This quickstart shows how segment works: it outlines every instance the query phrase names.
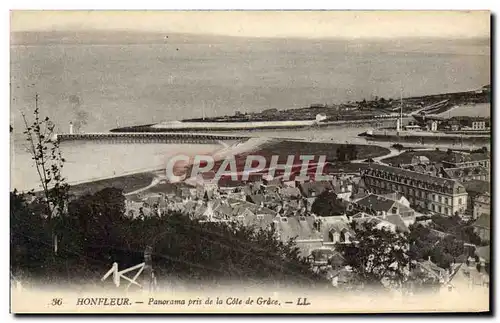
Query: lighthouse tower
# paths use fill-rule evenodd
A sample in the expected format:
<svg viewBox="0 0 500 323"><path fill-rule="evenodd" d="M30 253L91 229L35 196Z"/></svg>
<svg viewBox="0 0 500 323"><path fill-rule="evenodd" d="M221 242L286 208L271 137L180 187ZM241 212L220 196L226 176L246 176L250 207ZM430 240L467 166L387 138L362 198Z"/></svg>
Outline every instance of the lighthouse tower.
<svg viewBox="0 0 500 323"><path fill-rule="evenodd" d="M73 124L71 121L69 124L69 134L73 134L74 133Z"/></svg>

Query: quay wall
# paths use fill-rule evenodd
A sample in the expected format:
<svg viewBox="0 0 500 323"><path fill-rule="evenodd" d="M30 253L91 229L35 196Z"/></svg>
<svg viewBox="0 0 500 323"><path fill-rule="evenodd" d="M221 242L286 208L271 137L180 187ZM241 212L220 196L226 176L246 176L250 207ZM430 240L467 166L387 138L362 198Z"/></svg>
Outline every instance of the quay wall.
<svg viewBox="0 0 500 323"><path fill-rule="evenodd" d="M398 133L394 131L388 131L384 133L382 132L375 133L371 136L365 138L368 140L373 141L407 142L424 144L427 143L457 144L465 143L475 145L483 144L488 146L491 142L491 137L487 135L471 135L449 134L439 133L441 134L430 134L408 133L402 132Z"/></svg>
<svg viewBox="0 0 500 323"><path fill-rule="evenodd" d="M374 119L348 120L315 122L314 120L292 121L234 122L174 122L151 125L133 126L114 129L111 130L112 133L126 132L130 133L137 132L143 132L156 133L169 132L173 133L180 132L202 132L206 131L215 132L245 131L274 130L283 130L317 128L338 128L336 127L359 128L369 126L376 128L383 127L395 126L398 118L376 118ZM403 120L403 124L407 124L414 118L406 117Z"/></svg>

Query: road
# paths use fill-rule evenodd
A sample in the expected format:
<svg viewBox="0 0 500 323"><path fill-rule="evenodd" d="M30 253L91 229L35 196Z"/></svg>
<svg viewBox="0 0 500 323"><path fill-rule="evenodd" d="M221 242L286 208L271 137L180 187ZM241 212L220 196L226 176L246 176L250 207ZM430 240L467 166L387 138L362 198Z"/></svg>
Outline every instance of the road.
<svg viewBox="0 0 500 323"><path fill-rule="evenodd" d="M149 189L159 184L161 180L161 178L159 177L155 177L149 185L145 187L143 187L134 191L123 194L126 196L128 196L136 194Z"/></svg>

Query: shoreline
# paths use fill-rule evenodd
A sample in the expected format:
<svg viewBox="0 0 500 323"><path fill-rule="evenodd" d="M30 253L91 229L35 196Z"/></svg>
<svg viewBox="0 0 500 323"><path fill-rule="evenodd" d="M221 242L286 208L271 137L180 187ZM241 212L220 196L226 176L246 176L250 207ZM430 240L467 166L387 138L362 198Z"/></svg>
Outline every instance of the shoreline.
<svg viewBox="0 0 500 323"><path fill-rule="evenodd" d="M443 115L459 106L479 104L491 104L490 93L491 89L490 85L486 85L476 90L410 97L399 100L379 98L338 104L314 104L307 107L281 110L274 108L252 113L243 113L236 111L234 115L228 115L206 118L193 118L176 121L165 121L151 124L114 128L109 132L151 132L174 131L195 131L199 130L212 131L228 131L259 129L291 129L315 126L324 126L354 123L361 123L383 121L395 121L400 117L411 118L418 113L431 116L438 112Z"/></svg>

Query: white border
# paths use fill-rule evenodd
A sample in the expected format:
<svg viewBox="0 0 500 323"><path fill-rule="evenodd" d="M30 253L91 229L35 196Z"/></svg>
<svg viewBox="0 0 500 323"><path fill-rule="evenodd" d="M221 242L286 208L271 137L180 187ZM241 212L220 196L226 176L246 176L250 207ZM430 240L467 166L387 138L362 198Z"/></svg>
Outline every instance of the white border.
<svg viewBox="0 0 500 323"><path fill-rule="evenodd" d="M9 76L9 14L8 10L13 9L134 9L255 9L334 9L339 10L369 9L440 10L491 10L495 13L499 13L499 1L489 0L460 0L448 1L422 0L411 3L407 1L385 1L355 0L336 2L325 3L326 1L311 0L307 1L276 1L272 2L259 0L245 1L224 1L218 0L209 2L188 0L172 3L146 0L140 1L98 1L94 0L80 1L61 1L11 0L1 2L2 33L1 31L2 57L1 72L4 77L1 78L0 95L3 104L1 120L9 120L9 94L8 90ZM8 314L9 310L9 260L5 257L3 263L0 279L2 287L2 313L7 322L13 321L14 317ZM9 174L9 139L6 129L7 125L4 121L3 129L0 133L0 142L3 153L0 157L3 174ZM2 250L10 250L9 241L9 233L8 212L4 212L2 217L3 221ZM5 209L8 204L9 178L5 175L2 184L1 204ZM347 321L347 318L336 317L325 319L339 321ZM495 210L499 210L500 206L498 200L494 199ZM79 319L88 322L94 321L95 317ZM258 319L263 321L279 319L276 317ZM426 320L437 320L440 318L422 317ZM178 318L166 317L159 319L178 320ZM112 321L118 321L122 318L107 318ZM493 122L497 123L499 117L497 113ZM498 238L494 249L498 251ZM494 34L496 44L499 36ZM307 320L311 318L300 317L301 320ZM496 152L498 147L495 141L494 146ZM249 320L257 319L251 317L244 319ZM497 227L500 220L496 219ZM499 277L496 270L495 278ZM359 319L349 318L350 321ZM499 263L495 263L497 270ZM498 184L495 177L494 183ZM499 299L497 294L494 299ZM496 69L492 76L496 75ZM68 317L61 320L69 320ZM499 284L494 282L495 287ZM231 320L235 318L226 317Z"/></svg>

